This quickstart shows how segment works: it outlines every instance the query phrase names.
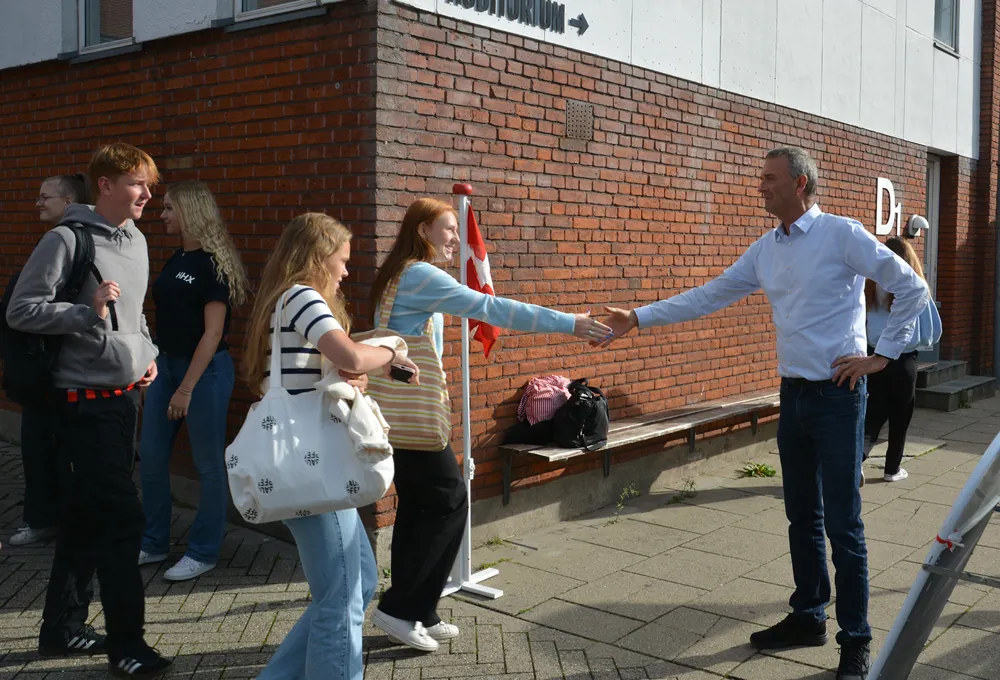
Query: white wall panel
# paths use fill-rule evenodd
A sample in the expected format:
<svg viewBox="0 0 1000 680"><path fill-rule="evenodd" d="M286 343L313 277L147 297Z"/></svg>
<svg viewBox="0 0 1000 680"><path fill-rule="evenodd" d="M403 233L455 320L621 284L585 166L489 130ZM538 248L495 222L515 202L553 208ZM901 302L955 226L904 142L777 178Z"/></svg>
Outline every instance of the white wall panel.
<svg viewBox="0 0 1000 680"><path fill-rule="evenodd" d="M565 33L559 34L548 30L545 34L545 41L578 49L582 39L586 40L588 51L619 61L630 63L632 53L633 1L621 2L602 2L592 0L586 4L579 2L566 4L565 17L566 22ZM579 36L577 30L567 23L579 15L583 12L590 27L584 36Z"/></svg>
<svg viewBox="0 0 1000 680"><path fill-rule="evenodd" d="M958 51L961 55L978 63L980 59L980 55L977 49L979 42L976 33L979 23L978 19L981 14L981 0L960 0L959 13L959 30Z"/></svg>
<svg viewBox="0 0 1000 680"><path fill-rule="evenodd" d="M860 0L823 0L823 37L822 52L823 56L821 114L850 124L859 124L860 115L862 24L862 5Z"/></svg>
<svg viewBox="0 0 1000 680"><path fill-rule="evenodd" d="M775 87L775 63L777 36L776 29L776 0L756 0L751 3L744 0L722 0L722 27L720 83L723 89L770 101L774 101Z"/></svg>
<svg viewBox="0 0 1000 680"><path fill-rule="evenodd" d="M907 27L916 32L928 37L933 37L934 33L934 12L935 0L907 0L906 23Z"/></svg>
<svg viewBox="0 0 1000 680"><path fill-rule="evenodd" d="M897 14L897 0L863 0L865 5L881 12L891 18L895 19Z"/></svg>
<svg viewBox="0 0 1000 680"><path fill-rule="evenodd" d="M700 82L708 86L719 87L720 83L721 55L722 0L703 0L702 59L702 77Z"/></svg>
<svg viewBox="0 0 1000 680"><path fill-rule="evenodd" d="M777 33L779 37L776 55L776 100L784 105L800 110L813 112L821 109L824 32L822 3L810 3L797 0L777 0ZM802 29L809 26L809 30Z"/></svg>
<svg viewBox="0 0 1000 680"><path fill-rule="evenodd" d="M957 108L959 59L943 51L934 48L933 83L932 144L935 148L951 150L957 148Z"/></svg>
<svg viewBox="0 0 1000 680"><path fill-rule="evenodd" d="M906 47L907 59L905 77L904 133L905 138L920 144L931 145L933 79L934 73L934 48L932 39L908 29L906 36Z"/></svg>
<svg viewBox="0 0 1000 680"><path fill-rule="evenodd" d="M896 34L895 30L896 22L889 16L869 6L864 6L862 16L862 43L860 123L863 127L891 135L895 133L896 117Z"/></svg>
<svg viewBox="0 0 1000 680"><path fill-rule="evenodd" d="M702 0L676 0L668 4L660 0L633 0L632 24L632 56L635 65L699 82L702 76L703 43L702 38Z"/></svg>
<svg viewBox="0 0 1000 680"><path fill-rule="evenodd" d="M62 0L2 0L0 11L0 69L44 61L56 58L63 48Z"/></svg>
<svg viewBox="0 0 1000 680"><path fill-rule="evenodd" d="M218 18L218 0L172 0L168 3L158 0L133 0L133 20L135 41L140 42L209 28L213 20ZM228 2L230 6L228 16L232 15L232 2Z"/></svg>
<svg viewBox="0 0 1000 680"><path fill-rule="evenodd" d="M979 89L979 65L968 59L962 58L959 62L958 77L956 130L957 138L956 150L958 154L968 157L978 157Z"/></svg>

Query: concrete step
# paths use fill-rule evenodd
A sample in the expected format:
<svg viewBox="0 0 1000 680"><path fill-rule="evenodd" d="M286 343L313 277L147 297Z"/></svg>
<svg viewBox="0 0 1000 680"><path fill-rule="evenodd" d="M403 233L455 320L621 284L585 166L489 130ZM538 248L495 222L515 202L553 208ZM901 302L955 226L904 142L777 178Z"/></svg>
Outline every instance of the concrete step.
<svg viewBox="0 0 1000 680"><path fill-rule="evenodd" d="M932 387L967 375L967 361L939 361L934 363L924 363L918 364L917 387L922 388Z"/></svg>
<svg viewBox="0 0 1000 680"><path fill-rule="evenodd" d="M970 404L975 401L993 396L996 388L994 378L985 376L971 376L968 375L935 385L930 387L916 389L916 407L925 408L943 411L952 411Z"/></svg>

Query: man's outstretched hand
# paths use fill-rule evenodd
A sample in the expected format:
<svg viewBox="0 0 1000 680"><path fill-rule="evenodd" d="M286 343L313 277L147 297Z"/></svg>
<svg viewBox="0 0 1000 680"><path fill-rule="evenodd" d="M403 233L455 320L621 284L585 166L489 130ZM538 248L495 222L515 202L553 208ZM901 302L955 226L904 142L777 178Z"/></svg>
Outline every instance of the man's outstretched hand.
<svg viewBox="0 0 1000 680"><path fill-rule="evenodd" d="M617 339L626 335L638 326L638 321L634 311L630 310L611 307L605 307L605 312L609 315L602 321L605 325L611 328L611 334L602 340L594 341L590 343L593 346L607 347Z"/></svg>

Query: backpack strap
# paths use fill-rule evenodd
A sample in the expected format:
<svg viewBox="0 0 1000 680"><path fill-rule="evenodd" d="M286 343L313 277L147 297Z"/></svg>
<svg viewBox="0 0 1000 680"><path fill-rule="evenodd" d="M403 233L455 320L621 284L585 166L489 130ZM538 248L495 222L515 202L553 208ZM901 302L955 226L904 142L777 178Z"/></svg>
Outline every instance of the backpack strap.
<svg viewBox="0 0 1000 680"><path fill-rule="evenodd" d="M95 263L96 255L96 249L93 235L90 229L81 223L75 222L62 225L70 229L74 234L76 244L73 257L72 268L66 284L63 289L63 293L68 300L75 300L79 295L88 274L92 274L99 285L104 279ZM118 330L118 320L114 301L108 303L113 332Z"/></svg>

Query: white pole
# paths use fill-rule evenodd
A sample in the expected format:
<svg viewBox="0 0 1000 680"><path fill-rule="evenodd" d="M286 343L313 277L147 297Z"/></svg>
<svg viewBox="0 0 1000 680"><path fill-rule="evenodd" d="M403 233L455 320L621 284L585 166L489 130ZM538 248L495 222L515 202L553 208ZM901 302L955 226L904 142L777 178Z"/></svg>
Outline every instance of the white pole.
<svg viewBox="0 0 1000 680"><path fill-rule="evenodd" d="M471 402L469 353L470 349L470 337L467 318L463 316L461 329L462 347L461 356L462 386L463 476L469 501L466 524L462 544L443 594L447 595L459 590L463 590L496 600L503 595L503 591L478 584L482 581L499 574L499 570L492 568L472 574L471 511L471 481L474 476L475 467L472 455L471 436ZM460 260L460 282L464 285L468 285L467 264L469 256L468 229L468 217L472 187L467 184L456 184L452 192L459 196Z"/></svg>

